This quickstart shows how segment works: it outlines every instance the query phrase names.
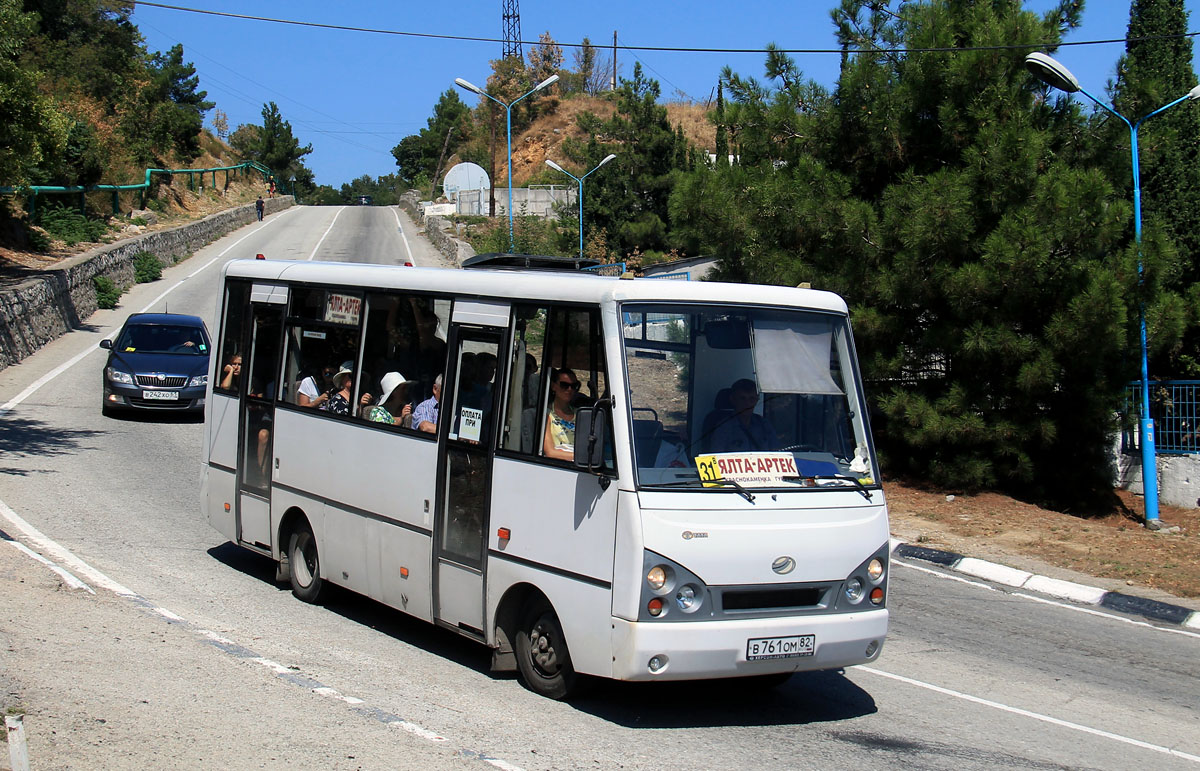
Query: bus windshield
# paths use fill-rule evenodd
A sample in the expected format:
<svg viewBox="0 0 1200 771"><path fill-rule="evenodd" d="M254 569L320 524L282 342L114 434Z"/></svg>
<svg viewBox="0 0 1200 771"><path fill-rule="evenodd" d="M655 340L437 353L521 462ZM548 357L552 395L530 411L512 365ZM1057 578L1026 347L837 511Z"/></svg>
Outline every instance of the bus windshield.
<svg viewBox="0 0 1200 771"><path fill-rule="evenodd" d="M833 313L771 308L627 303L621 307L635 459L639 485L731 490L741 487L773 487L816 490L877 485L877 479L846 319Z"/></svg>

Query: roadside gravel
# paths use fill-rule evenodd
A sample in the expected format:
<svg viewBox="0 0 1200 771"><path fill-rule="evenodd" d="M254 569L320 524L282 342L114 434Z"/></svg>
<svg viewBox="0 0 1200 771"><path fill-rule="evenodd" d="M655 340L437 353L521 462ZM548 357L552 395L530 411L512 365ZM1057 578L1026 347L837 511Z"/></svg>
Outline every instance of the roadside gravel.
<svg viewBox="0 0 1200 771"><path fill-rule="evenodd" d="M10 540L0 542L0 712L23 715L31 769L138 769L153 768L200 769L312 768L316 769L481 768L479 761L460 755L455 748L413 736L380 719L364 719L353 706L301 687L250 659L232 655L202 637L196 628L169 619L104 590L71 589L55 574L14 548ZM0 753L0 770L11 771L6 747ZM307 725L306 731L276 730L275 726Z"/></svg>

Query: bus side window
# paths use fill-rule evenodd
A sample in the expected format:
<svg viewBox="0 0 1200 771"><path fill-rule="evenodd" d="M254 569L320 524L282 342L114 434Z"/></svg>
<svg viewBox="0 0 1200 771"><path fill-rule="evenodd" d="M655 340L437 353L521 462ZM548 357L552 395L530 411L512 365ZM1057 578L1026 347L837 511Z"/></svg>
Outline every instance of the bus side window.
<svg viewBox="0 0 1200 771"><path fill-rule="evenodd" d="M359 348L359 320L353 308L354 295L320 288L305 288L294 291L292 297L292 316L288 326L283 388L281 398L288 403L348 417L354 410L354 393L347 399L336 398L341 380L337 373L348 370L355 385ZM335 311L321 313L330 307Z"/></svg>
<svg viewBox="0 0 1200 771"><path fill-rule="evenodd" d="M235 394L238 392L242 378L243 340L245 325L245 314L249 304L249 284L238 282L230 282L227 287L224 321L214 385L214 390Z"/></svg>
<svg viewBox="0 0 1200 771"><path fill-rule="evenodd" d="M356 404L359 417L365 418L381 395L381 382L385 375L394 372L402 376L406 384L404 398L413 409L432 396L434 380L445 373L447 351L445 334L450 314L450 300L396 293L371 293L367 295L363 351L363 377L358 394L369 394L368 404L363 405L361 396Z"/></svg>
<svg viewBox="0 0 1200 771"><path fill-rule="evenodd" d="M543 376L545 371L541 364L544 357L544 344L549 308L529 305L515 305L514 310L514 330L512 354L509 370L509 383L502 443L504 449L532 455L540 444L539 408L545 388Z"/></svg>
<svg viewBox="0 0 1200 771"><path fill-rule="evenodd" d="M571 425L569 418L575 409L592 405L608 394L607 374L598 308L583 308L575 306L515 305L514 311L515 324L509 387L502 447L532 456L545 456L544 446L548 422L558 394L560 411L559 420ZM579 386L573 393L558 386L556 380L570 381L572 373ZM555 436L568 446L560 428Z"/></svg>

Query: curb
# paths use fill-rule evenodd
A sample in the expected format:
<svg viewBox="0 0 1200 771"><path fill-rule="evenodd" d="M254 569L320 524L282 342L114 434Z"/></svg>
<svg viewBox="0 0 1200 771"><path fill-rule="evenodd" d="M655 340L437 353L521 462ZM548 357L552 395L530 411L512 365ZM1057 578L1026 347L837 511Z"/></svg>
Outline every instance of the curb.
<svg viewBox="0 0 1200 771"><path fill-rule="evenodd" d="M1013 588L1020 588L1083 604L1100 606L1121 613L1141 616L1150 620L1200 630L1200 611L1194 611L1189 608L1067 581L1037 575L1003 565L965 556L954 552L937 550L909 544L893 539L891 543L892 553L896 556L928 562L961 573Z"/></svg>

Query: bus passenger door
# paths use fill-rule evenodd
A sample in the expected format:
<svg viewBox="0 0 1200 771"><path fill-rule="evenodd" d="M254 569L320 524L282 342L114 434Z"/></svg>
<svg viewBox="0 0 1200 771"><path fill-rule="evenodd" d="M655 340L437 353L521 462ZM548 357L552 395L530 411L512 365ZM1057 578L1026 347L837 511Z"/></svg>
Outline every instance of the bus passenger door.
<svg viewBox="0 0 1200 771"><path fill-rule="evenodd" d="M244 358L242 371L250 373L242 403L239 431L240 440L238 461L239 479L237 530L239 543L269 552L271 548L270 501L273 455L274 398L277 391L282 349L281 340L286 304L277 304L271 294L271 304L252 303L251 308L252 321L249 327L248 356ZM255 285L254 292L257 300L261 288ZM286 303L286 289L282 297Z"/></svg>
<svg viewBox="0 0 1200 771"><path fill-rule="evenodd" d="M439 423L442 430L442 450L439 454L437 517L435 525L435 558L434 617L443 624L482 638L484 622L484 561L489 521L493 454L501 379L497 370L502 336L501 330L459 326L452 325L450 334L452 379L448 384L452 391L442 396L443 410Z"/></svg>

